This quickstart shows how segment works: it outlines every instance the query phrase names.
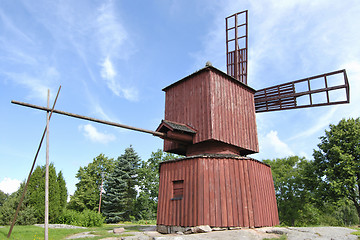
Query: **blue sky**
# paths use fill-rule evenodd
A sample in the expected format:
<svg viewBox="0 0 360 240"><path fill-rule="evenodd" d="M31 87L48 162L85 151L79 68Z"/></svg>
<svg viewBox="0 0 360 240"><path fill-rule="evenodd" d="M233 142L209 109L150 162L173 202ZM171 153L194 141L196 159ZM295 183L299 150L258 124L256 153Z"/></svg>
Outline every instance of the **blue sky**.
<svg viewBox="0 0 360 240"><path fill-rule="evenodd" d="M6 192L14 192L20 182L26 179L46 121L46 113L11 104L11 99L46 106L47 89L51 90L52 101L60 84L62 87L56 109L148 129L155 130L164 115L164 94L161 89L203 67L207 61L225 72L225 17L242 10L249 9L249 70L248 83L252 88L258 89L310 76L345 68L348 74L351 92L351 104L257 114L258 134L261 152L250 156L258 159L275 158L298 154L312 160L312 152L330 123L336 124L343 118L360 117L359 97L360 85L360 4L358 0L331 1L327 0L277 1L230 1L203 0L111 1L107 0L89 1L37 1L5 0L0 2L0 107L1 111L0 134L0 189ZM50 161L54 163L57 171L63 170L69 193L74 193L76 181L75 175L80 166L85 166L101 153L113 158L121 155L126 147L133 146L143 160L148 159L152 152L162 147L162 140L147 134L139 133L62 116L54 115L50 123ZM45 164L45 148L43 148L37 162L40 166Z"/></svg>

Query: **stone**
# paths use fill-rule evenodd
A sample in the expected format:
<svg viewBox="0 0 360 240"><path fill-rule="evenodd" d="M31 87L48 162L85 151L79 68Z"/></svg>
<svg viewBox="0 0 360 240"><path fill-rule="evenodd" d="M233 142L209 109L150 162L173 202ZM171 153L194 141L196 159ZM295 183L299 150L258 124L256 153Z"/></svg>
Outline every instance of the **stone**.
<svg viewBox="0 0 360 240"><path fill-rule="evenodd" d="M201 226L197 226L192 228L192 232L197 233L202 233L211 232L212 230L210 226L208 225L199 225Z"/></svg>
<svg viewBox="0 0 360 240"><path fill-rule="evenodd" d="M240 227L230 227L227 229L232 230L240 230L242 228Z"/></svg>
<svg viewBox="0 0 360 240"><path fill-rule="evenodd" d="M170 229L171 227L170 233L174 233L183 232L185 231L185 227L177 226L171 226Z"/></svg>
<svg viewBox="0 0 360 240"><path fill-rule="evenodd" d="M156 227L156 231L163 234L166 234L170 233L169 230L168 226L162 225L157 225Z"/></svg>
<svg viewBox="0 0 360 240"><path fill-rule="evenodd" d="M192 233L192 228L189 227L185 229L184 234L192 234L193 232Z"/></svg>
<svg viewBox="0 0 360 240"><path fill-rule="evenodd" d="M224 228L218 227L214 227L213 226L212 231L224 231L228 229L226 228L222 227Z"/></svg>
<svg viewBox="0 0 360 240"><path fill-rule="evenodd" d="M120 234L126 231L125 230L124 228L114 228L113 231L114 234Z"/></svg>

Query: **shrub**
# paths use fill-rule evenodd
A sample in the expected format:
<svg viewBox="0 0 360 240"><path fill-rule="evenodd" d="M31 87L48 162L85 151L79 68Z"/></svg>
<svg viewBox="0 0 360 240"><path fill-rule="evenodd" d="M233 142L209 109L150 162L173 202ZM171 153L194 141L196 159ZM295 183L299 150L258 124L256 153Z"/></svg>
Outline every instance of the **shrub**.
<svg viewBox="0 0 360 240"><path fill-rule="evenodd" d="M78 212L74 210L64 210L63 214L57 219L57 223L61 224L65 224L79 226L87 227L102 226L102 225L104 221L104 217L100 214L93 211L87 210L82 211L84 212Z"/></svg>

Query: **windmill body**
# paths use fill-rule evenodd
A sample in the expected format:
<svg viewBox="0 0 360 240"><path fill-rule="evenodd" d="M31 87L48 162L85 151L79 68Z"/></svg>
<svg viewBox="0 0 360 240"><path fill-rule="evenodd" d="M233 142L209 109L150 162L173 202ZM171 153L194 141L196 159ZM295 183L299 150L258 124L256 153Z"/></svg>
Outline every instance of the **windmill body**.
<svg viewBox="0 0 360 240"><path fill-rule="evenodd" d="M182 139L193 139L187 142L164 140L164 151L180 154L187 157L171 161L162 162L160 166L160 174L157 223L159 231L169 233L178 231L178 227L188 227L202 225L208 225L212 227L253 227L270 226L279 224L274 187L270 167L263 163L245 156L258 151L258 146L254 98L255 90L232 77L211 66L206 67L164 89L166 95L165 118L156 131L172 135L182 136Z"/></svg>
<svg viewBox="0 0 360 240"><path fill-rule="evenodd" d="M165 118L157 128L157 132L161 132L168 136L173 136L172 140L164 139L164 151L186 156L177 160L162 162L160 166L160 176L157 221L158 230L165 233L179 231L179 227L188 227L202 225L208 225L212 227L258 227L279 225L279 221L273 181L270 166L246 156L259 151L255 113L346 103L349 103L349 86L345 70L336 71L262 89L255 90L247 85L247 27L247 10L226 18L227 74L208 64L202 69L164 88L165 94ZM323 97L320 102L315 100L314 95ZM333 83L334 76L339 81ZM339 98L339 90L341 95L346 97Z"/></svg>

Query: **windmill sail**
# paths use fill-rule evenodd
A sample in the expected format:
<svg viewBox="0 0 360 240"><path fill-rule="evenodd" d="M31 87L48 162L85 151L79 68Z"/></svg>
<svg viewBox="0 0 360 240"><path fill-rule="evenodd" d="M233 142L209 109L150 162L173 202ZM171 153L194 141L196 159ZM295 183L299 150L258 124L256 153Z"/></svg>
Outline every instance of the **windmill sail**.
<svg viewBox="0 0 360 240"><path fill-rule="evenodd" d="M254 96L255 106L256 112L265 112L291 109L329 105L349 103L349 85L345 69L323 74L291 82L257 90Z"/></svg>
<svg viewBox="0 0 360 240"><path fill-rule="evenodd" d="M248 27L247 22L248 16L247 10L235 14L230 16L226 18L226 40L227 70L227 74L237 79L243 83L247 85L247 68L248 56L247 52L248 44Z"/></svg>

